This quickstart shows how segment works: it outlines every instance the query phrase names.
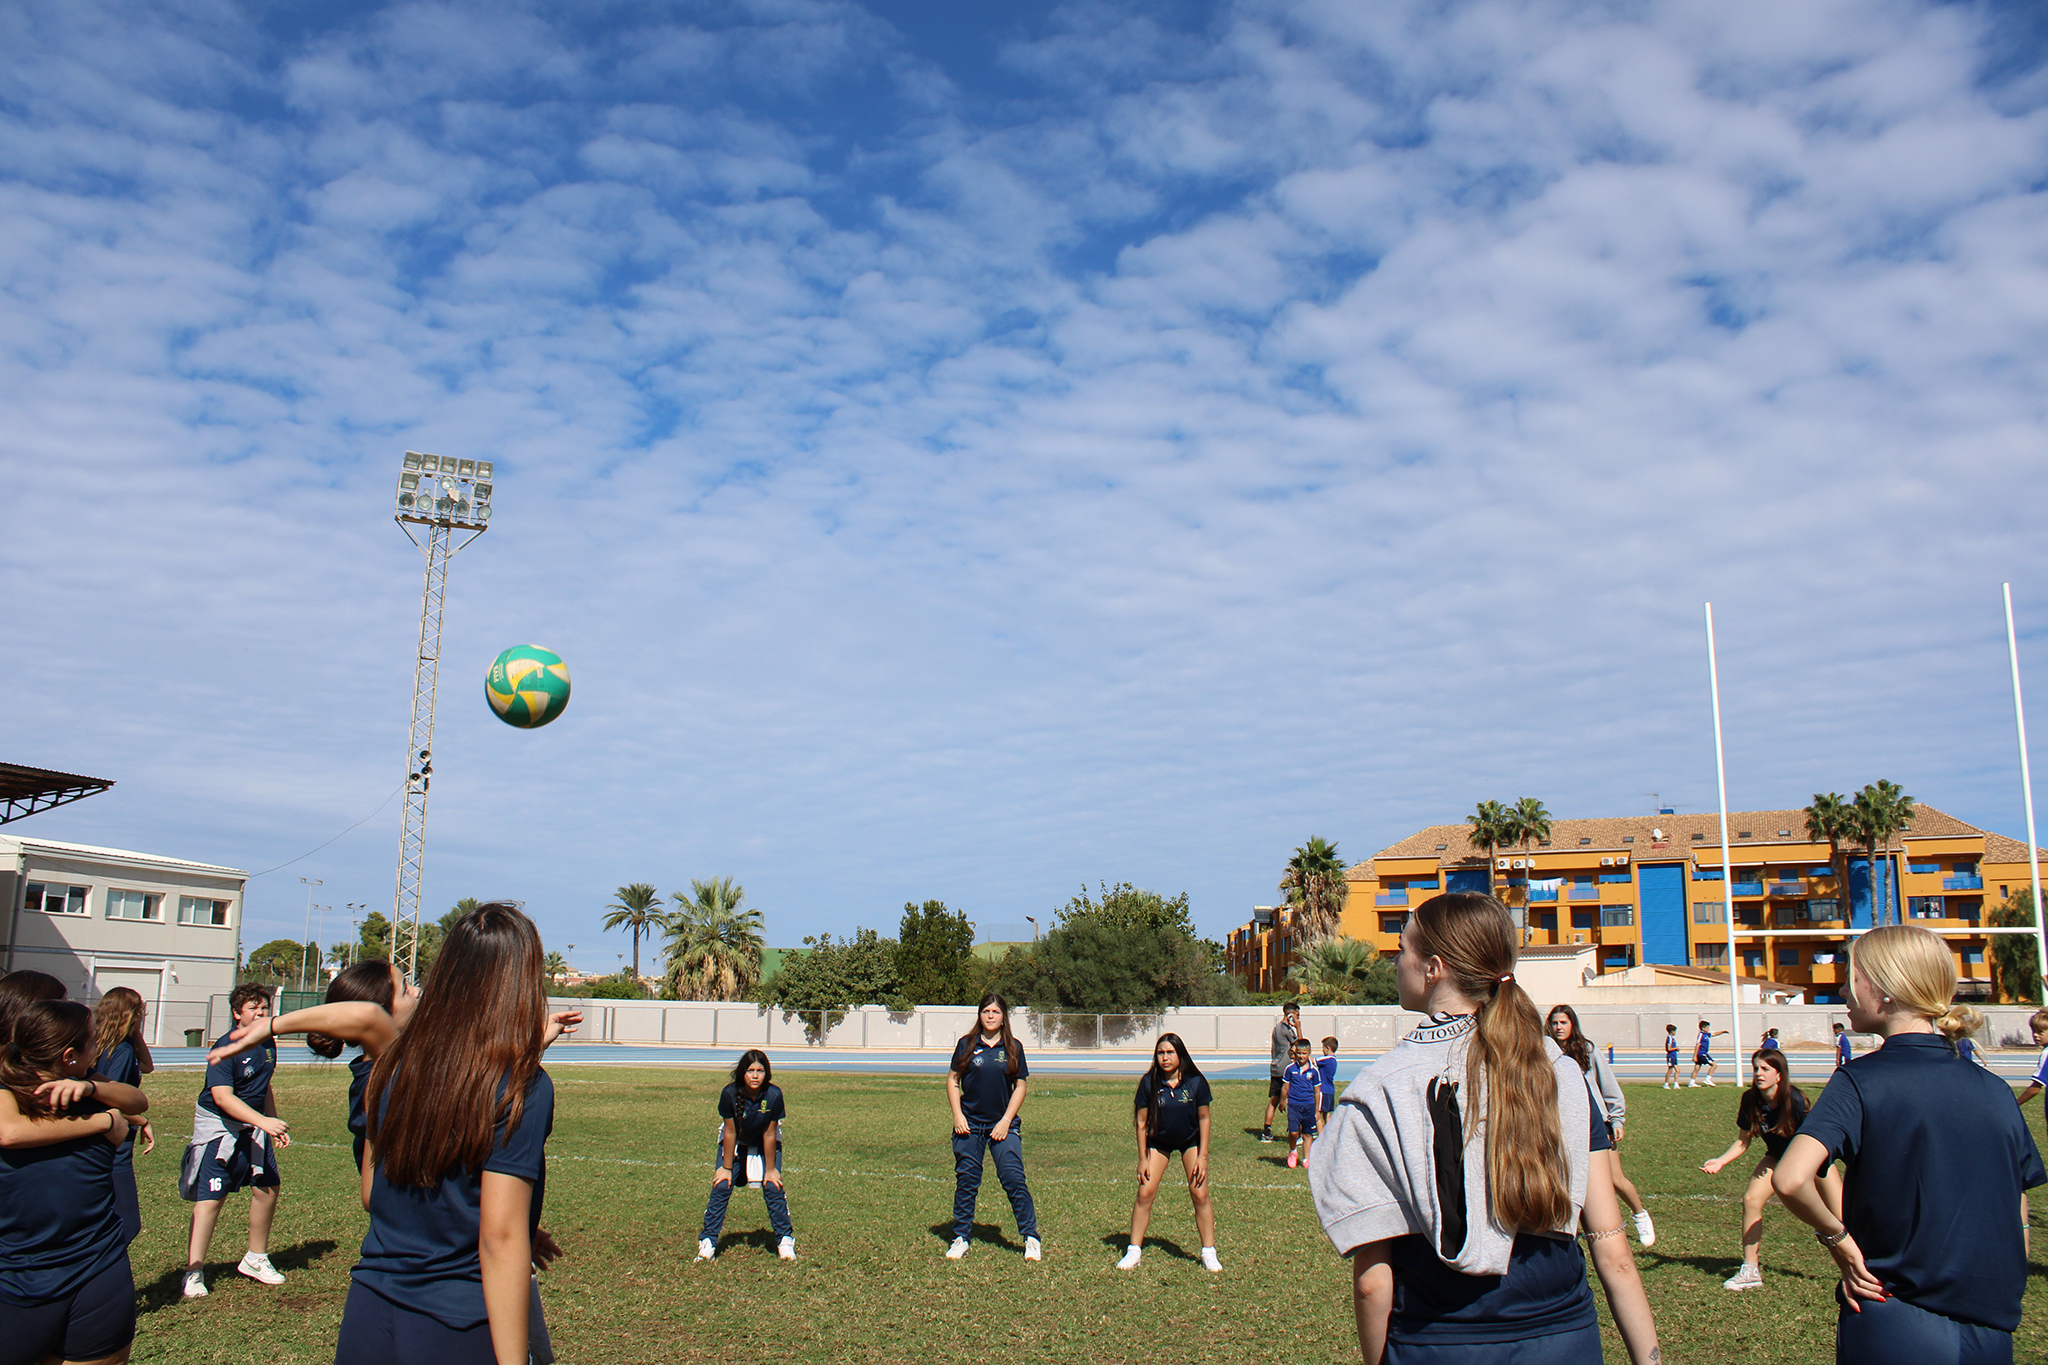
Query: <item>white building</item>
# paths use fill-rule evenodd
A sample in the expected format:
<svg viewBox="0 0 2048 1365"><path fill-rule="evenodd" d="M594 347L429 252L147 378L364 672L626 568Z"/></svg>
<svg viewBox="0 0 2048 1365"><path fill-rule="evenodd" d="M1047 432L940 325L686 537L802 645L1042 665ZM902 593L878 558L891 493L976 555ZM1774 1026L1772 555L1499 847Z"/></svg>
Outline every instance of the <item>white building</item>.
<svg viewBox="0 0 2048 1365"><path fill-rule="evenodd" d="M235 983L246 871L129 851L0 834L0 940L6 970L42 970L62 980L73 998L90 1004L115 985L132 987L149 1003L146 1035L152 1046L183 1044L186 1029L208 1030L208 1040L224 1025L226 997Z"/></svg>

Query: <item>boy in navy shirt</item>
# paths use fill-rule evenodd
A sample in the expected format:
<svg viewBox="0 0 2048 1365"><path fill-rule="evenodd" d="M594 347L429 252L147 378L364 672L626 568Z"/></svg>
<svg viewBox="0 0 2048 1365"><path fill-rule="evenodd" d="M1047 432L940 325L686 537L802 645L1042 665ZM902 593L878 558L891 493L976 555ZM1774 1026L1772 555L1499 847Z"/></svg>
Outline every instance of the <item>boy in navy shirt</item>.
<svg viewBox="0 0 2048 1365"><path fill-rule="evenodd" d="M1700 1019L1692 1072L1687 1084L1688 1088L1700 1086L1699 1073L1703 1066L1707 1072L1705 1085L1710 1088L1716 1085L1715 1076L1717 1064L1711 1055L1711 1039L1715 1036L1726 1036L1727 1030L1712 1030L1709 1021Z"/></svg>
<svg viewBox="0 0 2048 1365"><path fill-rule="evenodd" d="M1317 1128L1318 1097L1321 1087L1321 1072L1310 1056L1310 1044L1304 1039L1292 1043L1291 1060L1282 1077L1287 1103L1289 1150L1287 1165L1292 1168L1307 1162Z"/></svg>
<svg viewBox="0 0 2048 1365"><path fill-rule="evenodd" d="M1852 1044L1844 1025L1838 1022L1833 1025L1834 1041L1837 1069L1847 1065L1853 1055Z"/></svg>
<svg viewBox="0 0 2048 1365"><path fill-rule="evenodd" d="M1317 1127L1318 1135L1334 1110L1338 1041L1334 1036L1321 1039L1324 1055L1316 1061L1319 1072L1320 1104Z"/></svg>
<svg viewBox="0 0 2048 1365"><path fill-rule="evenodd" d="M267 1039L262 1045L209 1064L195 1108L193 1134L181 1163L180 1194L194 1205L183 1289L186 1299L207 1295L202 1266L226 1195L247 1186L251 1191L248 1250L236 1268L239 1273L266 1285L283 1284L283 1277L271 1264L266 1251L281 1183L275 1160L275 1147L289 1146L288 1125L278 1117L271 1082L276 1063L276 1045ZM271 1013L269 990L255 983L243 983L230 994L233 1029L247 1028ZM218 1048L230 1042L232 1030L214 1043Z"/></svg>
<svg viewBox="0 0 2048 1365"><path fill-rule="evenodd" d="M2029 1023L2035 1045L2043 1049L2036 1071L2028 1087L2018 1096L2018 1103L2023 1104L2048 1087L2048 1008L2043 1008L2030 1016Z"/></svg>

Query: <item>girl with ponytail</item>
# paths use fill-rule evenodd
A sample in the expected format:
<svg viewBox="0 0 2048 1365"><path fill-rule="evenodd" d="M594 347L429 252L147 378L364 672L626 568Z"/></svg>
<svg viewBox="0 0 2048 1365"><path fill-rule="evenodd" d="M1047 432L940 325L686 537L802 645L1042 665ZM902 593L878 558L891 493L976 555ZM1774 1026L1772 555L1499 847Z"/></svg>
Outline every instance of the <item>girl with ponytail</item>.
<svg viewBox="0 0 2048 1365"><path fill-rule="evenodd" d="M1595 1259L1632 1358L1647 1362L1656 1350L1654 1327L1627 1247L1604 1153L1594 1162L1595 1120L1579 1067L1547 1036L1535 1005L1515 979L1516 934L1508 912L1491 896L1453 891L1417 906L1402 933L1396 973L1400 1004L1429 1017L1352 1083L1331 1118L1310 1181L1319 1216L1333 1244L1353 1262L1354 1304L1364 1365L1430 1365L1467 1360L1487 1344L1517 1343L1517 1365L1596 1365L1601 1359L1600 1332L1575 1232L1583 1219L1595 1240Z"/></svg>
<svg viewBox="0 0 2048 1365"><path fill-rule="evenodd" d="M1836 1360L1864 1365L1898 1365L1929 1361L2010 1362L2028 1274L2025 1190L2048 1182L2048 1173L2006 1082L1958 1055L1954 1041L1983 1027L1983 1015L1954 999L1957 976L1950 950L1937 936L1918 926L1894 925L1869 931L1852 942L1847 1005L1851 1030L1883 1036L1883 1045L1840 1066L1778 1163L1773 1186L1790 1211L1814 1228L1840 1270ZM1825 1203L1816 1179L1835 1157L1846 1166L1846 1191L1839 1215Z"/></svg>

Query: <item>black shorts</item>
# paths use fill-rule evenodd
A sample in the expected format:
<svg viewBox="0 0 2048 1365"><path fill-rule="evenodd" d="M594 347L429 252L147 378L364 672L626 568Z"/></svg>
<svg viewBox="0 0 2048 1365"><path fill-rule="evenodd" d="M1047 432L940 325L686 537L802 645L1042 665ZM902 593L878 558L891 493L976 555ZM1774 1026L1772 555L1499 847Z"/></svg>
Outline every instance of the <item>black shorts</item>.
<svg viewBox="0 0 2048 1365"><path fill-rule="evenodd" d="M1199 1143L1178 1144L1167 1146L1163 1146L1156 1142L1148 1142L1148 1153L1157 1153L1171 1158L1176 1155L1185 1152L1199 1152Z"/></svg>
<svg viewBox="0 0 2048 1365"><path fill-rule="evenodd" d="M117 1260L66 1296L31 1308L6 1307L7 1331L0 1335L0 1365L36 1365L52 1357L64 1360L94 1360L115 1354L134 1340L136 1320L135 1287L125 1247Z"/></svg>
<svg viewBox="0 0 2048 1365"><path fill-rule="evenodd" d="M1285 1082L1281 1077L1275 1076L1270 1079L1269 1090L1269 1101L1276 1102L1283 1099L1285 1092Z"/></svg>
<svg viewBox="0 0 2048 1365"><path fill-rule="evenodd" d="M431 1316L388 1300L362 1283L351 1279L335 1349L335 1365L496 1365L488 1321L466 1329L451 1328Z"/></svg>

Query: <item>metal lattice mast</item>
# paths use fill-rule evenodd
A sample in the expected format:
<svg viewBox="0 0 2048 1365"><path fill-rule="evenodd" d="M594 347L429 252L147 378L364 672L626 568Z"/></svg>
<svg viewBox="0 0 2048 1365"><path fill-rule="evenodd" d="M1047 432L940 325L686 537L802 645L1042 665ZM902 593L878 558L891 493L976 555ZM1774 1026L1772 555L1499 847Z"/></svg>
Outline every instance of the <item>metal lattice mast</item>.
<svg viewBox="0 0 2048 1365"><path fill-rule="evenodd" d="M431 779L437 686L448 560L487 530L492 492L493 464L407 451L400 479L395 520L421 550L426 562L406 764L406 780L392 929L392 962L401 963L407 975L417 980L426 820ZM460 544L452 539L456 530L471 532ZM425 541L411 529L415 525L426 528Z"/></svg>

